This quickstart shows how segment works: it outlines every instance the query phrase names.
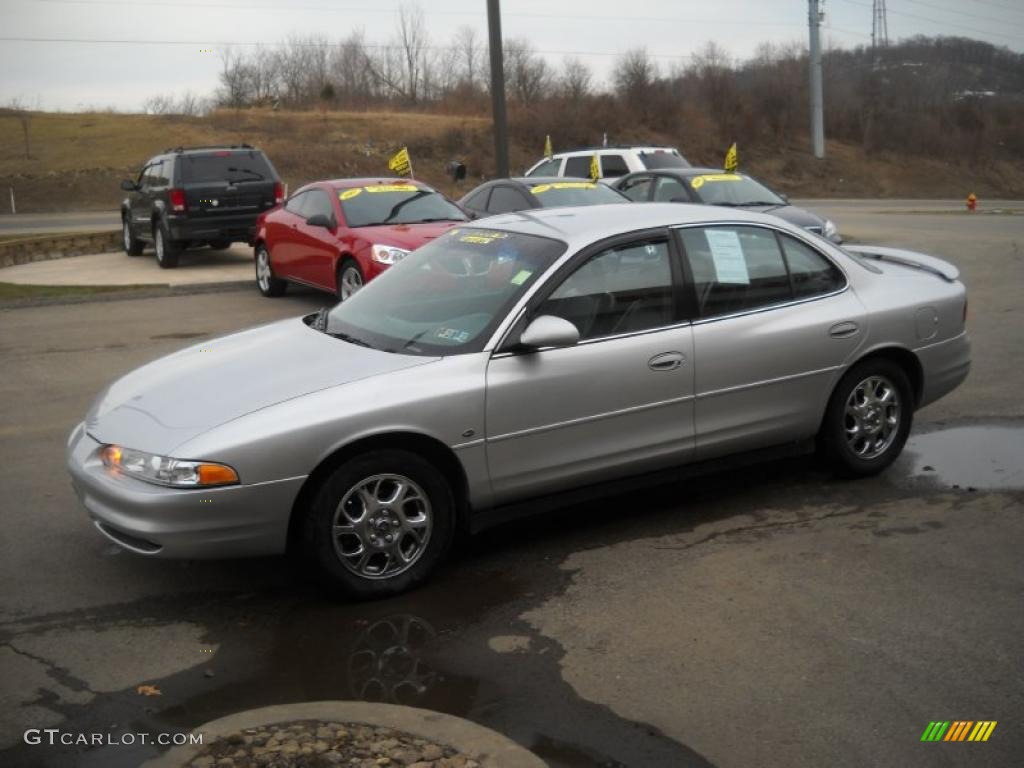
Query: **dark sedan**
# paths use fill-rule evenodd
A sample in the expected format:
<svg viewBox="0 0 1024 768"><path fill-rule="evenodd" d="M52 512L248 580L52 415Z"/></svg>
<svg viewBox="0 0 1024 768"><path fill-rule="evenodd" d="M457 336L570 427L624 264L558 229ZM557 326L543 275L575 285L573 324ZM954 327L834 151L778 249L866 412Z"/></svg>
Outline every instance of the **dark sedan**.
<svg viewBox="0 0 1024 768"><path fill-rule="evenodd" d="M636 172L618 179L611 185L635 202L682 202L735 207L775 215L801 228L826 237L837 244L843 242L833 222L810 211L790 204L786 197L775 192L759 181L745 174L710 168L686 168Z"/></svg>
<svg viewBox="0 0 1024 768"><path fill-rule="evenodd" d="M472 218L477 218L532 209L630 202L627 198L604 183L587 180L561 177L522 177L499 179L486 182L467 193L458 203Z"/></svg>

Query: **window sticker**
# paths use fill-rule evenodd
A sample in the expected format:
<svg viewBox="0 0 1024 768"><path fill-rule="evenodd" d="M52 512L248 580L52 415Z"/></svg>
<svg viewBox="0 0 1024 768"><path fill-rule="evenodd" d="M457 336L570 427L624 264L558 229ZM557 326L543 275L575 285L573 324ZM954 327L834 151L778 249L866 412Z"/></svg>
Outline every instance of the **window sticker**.
<svg viewBox="0 0 1024 768"><path fill-rule="evenodd" d="M528 270L521 270L515 275L510 280L511 284L518 285L522 285L532 274L532 272Z"/></svg>
<svg viewBox="0 0 1024 768"><path fill-rule="evenodd" d="M750 285L750 279L747 267L738 233L732 230L718 229L707 229L705 235L710 249L715 270L717 282L724 284L739 284Z"/></svg>
<svg viewBox="0 0 1024 768"><path fill-rule="evenodd" d="M739 181L743 178L736 174L705 174L707 175L695 176L690 180L690 184L693 189L698 189L703 186L706 182L735 181Z"/></svg>
<svg viewBox="0 0 1024 768"><path fill-rule="evenodd" d="M593 182L558 182L554 183L537 185L531 188L532 195L540 195L552 189L592 189L596 188L597 184Z"/></svg>
<svg viewBox="0 0 1024 768"><path fill-rule="evenodd" d="M352 188L342 191L339 195L339 199L343 201L348 200L358 195L362 192L362 189L357 187L358 188Z"/></svg>
<svg viewBox="0 0 1024 768"><path fill-rule="evenodd" d="M478 232L480 233L466 234L459 238L460 242L472 244L485 245L499 239L505 239L509 234L497 232Z"/></svg>
<svg viewBox="0 0 1024 768"><path fill-rule="evenodd" d="M372 193L399 192L417 193L421 191L418 187L407 184L382 184L364 187L365 191Z"/></svg>
<svg viewBox="0 0 1024 768"><path fill-rule="evenodd" d="M435 333L436 337L443 340L452 341L456 343L464 343L469 340L470 334L468 331L450 328L439 328Z"/></svg>

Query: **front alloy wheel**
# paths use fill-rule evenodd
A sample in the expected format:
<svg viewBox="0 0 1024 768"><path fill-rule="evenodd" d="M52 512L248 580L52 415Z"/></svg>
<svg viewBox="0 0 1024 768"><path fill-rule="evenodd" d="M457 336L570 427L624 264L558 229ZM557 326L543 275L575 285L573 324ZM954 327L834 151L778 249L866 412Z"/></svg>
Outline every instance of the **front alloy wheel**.
<svg viewBox="0 0 1024 768"><path fill-rule="evenodd" d="M318 487L303 523L303 540L307 558L332 585L349 596L362 598L383 597L404 591L423 581L443 559L451 545L455 530L455 504L451 488L445 476L423 457L406 450L375 450L349 460L337 467Z"/></svg>
<svg viewBox="0 0 1024 768"><path fill-rule="evenodd" d="M354 262L350 260L344 262L340 270L338 278L338 297L340 301L345 301L357 292L363 287L364 281L362 273L358 265Z"/></svg>

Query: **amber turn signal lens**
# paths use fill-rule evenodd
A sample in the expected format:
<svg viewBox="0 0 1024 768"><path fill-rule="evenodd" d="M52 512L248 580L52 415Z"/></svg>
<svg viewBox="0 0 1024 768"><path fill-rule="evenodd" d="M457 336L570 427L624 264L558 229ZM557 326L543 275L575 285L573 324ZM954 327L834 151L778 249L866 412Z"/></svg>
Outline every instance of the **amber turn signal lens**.
<svg viewBox="0 0 1024 768"><path fill-rule="evenodd" d="M101 452L101 459L105 465L115 467L121 465L122 451L120 447L116 445L107 445Z"/></svg>
<svg viewBox="0 0 1024 768"><path fill-rule="evenodd" d="M203 486L222 485L227 484L238 483L238 478L237 474L232 468L223 465L202 463L198 465L197 469L199 480L198 485Z"/></svg>

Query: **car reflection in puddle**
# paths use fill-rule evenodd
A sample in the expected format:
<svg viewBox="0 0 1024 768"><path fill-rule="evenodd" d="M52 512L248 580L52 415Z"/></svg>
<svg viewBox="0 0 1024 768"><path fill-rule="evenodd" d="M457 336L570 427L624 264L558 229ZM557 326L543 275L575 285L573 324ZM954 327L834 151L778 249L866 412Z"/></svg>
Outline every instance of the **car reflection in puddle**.
<svg viewBox="0 0 1024 768"><path fill-rule="evenodd" d="M348 659L348 675L350 696L357 700L413 706L418 706L440 679L438 674L423 658L430 652L437 639L436 631L428 622L414 615L404 614L387 617L371 623L354 641Z"/></svg>
<svg viewBox="0 0 1024 768"><path fill-rule="evenodd" d="M907 442L902 456L894 468L903 471L910 482L915 485L923 483L961 489L978 490L999 490L1024 489L1024 424L1001 424L958 426L912 436Z"/></svg>

